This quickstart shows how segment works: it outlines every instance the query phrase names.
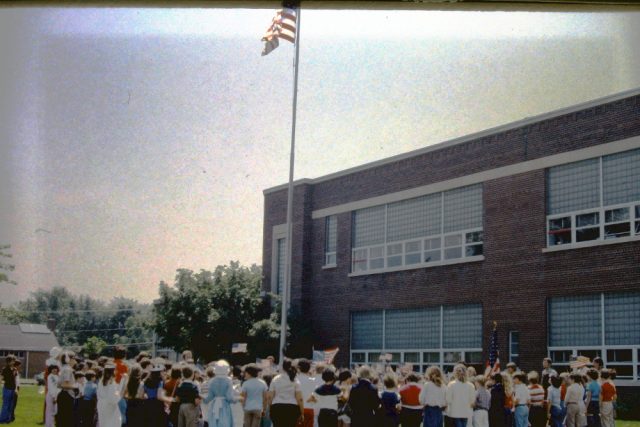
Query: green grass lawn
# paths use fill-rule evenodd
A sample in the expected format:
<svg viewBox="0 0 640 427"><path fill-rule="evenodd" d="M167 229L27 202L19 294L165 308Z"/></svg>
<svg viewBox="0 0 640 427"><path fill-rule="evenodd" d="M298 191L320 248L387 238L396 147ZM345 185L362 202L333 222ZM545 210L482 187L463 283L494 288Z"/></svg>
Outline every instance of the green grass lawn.
<svg viewBox="0 0 640 427"><path fill-rule="evenodd" d="M42 411L44 398L44 394L39 394L37 386L26 385L21 388L16 412L16 421L9 425L19 427L36 426L38 422L42 421ZM628 421L616 420L616 427L640 427L640 421Z"/></svg>

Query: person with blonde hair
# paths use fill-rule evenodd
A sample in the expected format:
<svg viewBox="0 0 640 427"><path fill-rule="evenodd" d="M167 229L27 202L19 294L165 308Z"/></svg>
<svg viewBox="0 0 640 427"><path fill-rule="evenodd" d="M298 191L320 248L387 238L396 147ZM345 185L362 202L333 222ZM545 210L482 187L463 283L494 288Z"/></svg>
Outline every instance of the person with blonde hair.
<svg viewBox="0 0 640 427"><path fill-rule="evenodd" d="M423 422L423 427L442 427L443 421L443 411L446 406L446 389L442 372L437 366L430 366L425 373L425 377L426 381L419 395L420 404L424 407Z"/></svg>
<svg viewBox="0 0 640 427"><path fill-rule="evenodd" d="M363 366L359 368L357 373L358 381L351 389L347 403L351 409L351 427L370 427L375 425L376 419L375 414L380 406L380 399L378 395L378 391L372 383L372 373L369 367Z"/></svg>
<svg viewBox="0 0 640 427"><path fill-rule="evenodd" d="M100 427L121 427L122 423L122 418L118 403L121 399L120 392L120 388L115 382L115 374L116 366L113 364L106 364L102 376L97 388L97 400L98 420Z"/></svg>
<svg viewBox="0 0 640 427"><path fill-rule="evenodd" d="M459 364L454 367L453 374L453 380L448 384L446 392L447 416L452 419L455 427L467 427L468 419L473 416L473 407L475 400L475 387L467 381L466 368L463 364Z"/></svg>
<svg viewBox="0 0 640 427"><path fill-rule="evenodd" d="M235 395L231 378L229 376L230 370L230 366L228 362L224 360L219 360L213 366L214 376L209 383L208 395L204 400L204 404L209 404L205 418L209 427L233 427L234 424L231 404L237 401Z"/></svg>
<svg viewBox="0 0 640 427"><path fill-rule="evenodd" d="M513 379L511 375L507 373L501 376L503 381L504 395L504 406L505 422L505 426L509 427L513 425L514 415L514 409L513 402L514 390Z"/></svg>

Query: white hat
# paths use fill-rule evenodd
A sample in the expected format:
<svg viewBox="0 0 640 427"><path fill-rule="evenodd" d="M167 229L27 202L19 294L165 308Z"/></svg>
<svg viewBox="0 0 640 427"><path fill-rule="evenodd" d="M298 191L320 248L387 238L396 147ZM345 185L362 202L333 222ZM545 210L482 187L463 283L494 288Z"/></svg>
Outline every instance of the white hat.
<svg viewBox="0 0 640 427"><path fill-rule="evenodd" d="M230 367L227 361L221 359L221 360L217 361L213 366L215 376L228 376L230 371Z"/></svg>
<svg viewBox="0 0 640 427"><path fill-rule="evenodd" d="M50 350L49 354L50 358L57 358L60 354L62 351L59 347L55 346Z"/></svg>

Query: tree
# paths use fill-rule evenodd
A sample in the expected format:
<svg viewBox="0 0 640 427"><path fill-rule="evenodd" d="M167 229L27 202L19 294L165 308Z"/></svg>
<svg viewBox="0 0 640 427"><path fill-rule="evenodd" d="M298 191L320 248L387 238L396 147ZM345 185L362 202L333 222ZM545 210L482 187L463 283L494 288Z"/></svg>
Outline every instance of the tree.
<svg viewBox="0 0 640 427"><path fill-rule="evenodd" d="M255 265L246 267L232 261L228 266L218 266L213 272L202 270L198 273L185 269L178 269L173 287L161 281L159 289L160 297L154 304L154 325L160 344L170 347L179 352L185 349L194 351L194 357L208 361L217 358L230 356L232 343L246 342L249 332L258 318L262 305L262 299L260 295L261 268Z"/></svg>
<svg viewBox="0 0 640 427"><path fill-rule="evenodd" d="M96 359L102 352L106 348L107 344L104 340L95 336L91 336L93 337L88 338L82 348L85 355L92 359Z"/></svg>
<svg viewBox="0 0 640 427"><path fill-rule="evenodd" d="M17 283L9 278L8 272L14 271L15 267L14 265L6 262L4 262L3 258L12 258L12 254L9 252L10 248L10 245L0 245L0 284L5 283L16 285Z"/></svg>

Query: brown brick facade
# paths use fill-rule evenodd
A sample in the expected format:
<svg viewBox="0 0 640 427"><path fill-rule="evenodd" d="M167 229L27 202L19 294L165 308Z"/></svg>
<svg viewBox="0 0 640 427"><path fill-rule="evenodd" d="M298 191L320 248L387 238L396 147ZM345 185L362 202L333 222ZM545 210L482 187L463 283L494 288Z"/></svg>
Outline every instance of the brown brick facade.
<svg viewBox="0 0 640 427"><path fill-rule="evenodd" d="M484 260L458 264L349 277L351 258L351 212L338 213L337 268L324 269L324 218L312 219L312 211L447 180L547 156L608 143L640 135L640 94L621 100L550 118L524 126L326 180L297 185L294 198L294 209L292 303L300 305L312 317L317 347L340 346L337 364L345 365L349 362L350 312L359 310L408 308L480 302L483 308L483 358L487 357L491 321L498 320L500 346L503 354L507 352L508 330L520 331L520 363L523 369L540 369L541 359L547 355L547 299L551 297L628 290L640 290L640 241L546 253L546 209L545 170L541 169L483 182L484 234ZM266 193L263 242L264 290L271 289L272 227L286 221L286 189Z"/></svg>

